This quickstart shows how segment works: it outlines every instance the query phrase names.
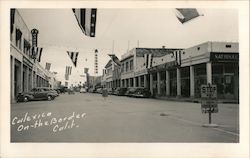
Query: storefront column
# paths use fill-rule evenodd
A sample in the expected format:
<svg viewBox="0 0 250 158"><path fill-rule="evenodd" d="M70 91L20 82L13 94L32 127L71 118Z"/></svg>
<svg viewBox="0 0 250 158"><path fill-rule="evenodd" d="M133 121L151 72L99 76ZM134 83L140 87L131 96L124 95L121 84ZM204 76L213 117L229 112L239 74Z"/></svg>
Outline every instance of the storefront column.
<svg viewBox="0 0 250 158"><path fill-rule="evenodd" d="M147 85L147 75L144 75L144 88L148 88Z"/></svg>
<svg viewBox="0 0 250 158"><path fill-rule="evenodd" d="M120 81L120 85L121 89L123 86L122 82L123 82L122 78Z"/></svg>
<svg viewBox="0 0 250 158"><path fill-rule="evenodd" d="M136 87L137 83L136 82L136 77L134 77L133 80L133 87Z"/></svg>
<svg viewBox="0 0 250 158"><path fill-rule="evenodd" d="M177 68L177 97L180 97L181 95L181 79L180 72L180 68Z"/></svg>
<svg viewBox="0 0 250 158"><path fill-rule="evenodd" d="M122 80L124 81L124 86L126 89L127 85L127 80L126 79Z"/></svg>
<svg viewBox="0 0 250 158"><path fill-rule="evenodd" d="M150 91L152 95L153 93L153 74L150 74Z"/></svg>
<svg viewBox="0 0 250 158"><path fill-rule="evenodd" d="M194 82L194 66L190 66L190 97L193 98L194 96L194 85L195 87Z"/></svg>
<svg viewBox="0 0 250 158"><path fill-rule="evenodd" d="M24 91L23 82L24 82L23 79L23 63L21 61L21 69L20 74L21 72L20 78L21 76L20 81L21 84L20 85L20 91L18 92L23 92Z"/></svg>
<svg viewBox="0 0 250 158"><path fill-rule="evenodd" d="M11 102L14 102L15 100L15 82L14 84L15 80L14 82L15 78L15 58L13 57L11 57Z"/></svg>
<svg viewBox="0 0 250 158"><path fill-rule="evenodd" d="M142 87L141 82L141 76L139 76L138 79L138 87Z"/></svg>
<svg viewBox="0 0 250 158"><path fill-rule="evenodd" d="M212 69L211 62L207 62L209 63L206 63L207 77L207 84L210 84L208 83L212 84Z"/></svg>
<svg viewBox="0 0 250 158"><path fill-rule="evenodd" d="M128 87L131 87L131 79L129 77L128 82Z"/></svg>
<svg viewBox="0 0 250 158"><path fill-rule="evenodd" d="M170 81L169 78L170 80L169 76L169 72L170 71L166 70L166 96L169 96L170 94Z"/></svg>
<svg viewBox="0 0 250 158"><path fill-rule="evenodd" d="M157 94L160 95L160 89L161 91L160 82L161 78L160 77L160 72L157 72Z"/></svg>

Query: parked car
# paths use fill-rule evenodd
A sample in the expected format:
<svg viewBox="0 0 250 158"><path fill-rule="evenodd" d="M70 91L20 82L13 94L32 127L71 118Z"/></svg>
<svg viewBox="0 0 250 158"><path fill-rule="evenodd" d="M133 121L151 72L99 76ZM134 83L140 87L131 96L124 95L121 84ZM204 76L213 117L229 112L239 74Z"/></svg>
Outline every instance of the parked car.
<svg viewBox="0 0 250 158"><path fill-rule="evenodd" d="M81 88L80 91L80 93L86 93L86 89L85 88Z"/></svg>
<svg viewBox="0 0 250 158"><path fill-rule="evenodd" d="M127 88L117 88L114 92L113 94L116 95L120 96L124 96L127 91Z"/></svg>
<svg viewBox="0 0 250 158"><path fill-rule="evenodd" d="M150 91L146 88L136 88L135 92L132 94L130 95L133 97L143 98L147 98L151 97L151 95Z"/></svg>
<svg viewBox="0 0 250 158"><path fill-rule="evenodd" d="M100 94L102 93L102 88L99 88L95 91Z"/></svg>
<svg viewBox="0 0 250 158"><path fill-rule="evenodd" d="M27 102L31 100L49 100L49 101L54 99L57 95L56 96L55 92L51 91L49 88L45 87L39 87L37 88L33 88L31 91L27 92L19 93L17 97L17 102L21 102L22 101Z"/></svg>
<svg viewBox="0 0 250 158"><path fill-rule="evenodd" d="M113 94L113 89L111 88L108 89L108 94L111 95Z"/></svg>
<svg viewBox="0 0 250 158"><path fill-rule="evenodd" d="M136 88L131 87L129 88L128 88L125 94L125 96L130 96L131 97L134 92L135 94Z"/></svg>

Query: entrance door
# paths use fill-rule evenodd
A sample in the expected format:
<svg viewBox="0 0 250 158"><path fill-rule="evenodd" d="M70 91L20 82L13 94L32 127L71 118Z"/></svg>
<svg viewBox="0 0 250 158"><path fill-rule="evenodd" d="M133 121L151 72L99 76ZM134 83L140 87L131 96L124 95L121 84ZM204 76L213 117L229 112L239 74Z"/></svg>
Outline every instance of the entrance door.
<svg viewBox="0 0 250 158"><path fill-rule="evenodd" d="M226 74L224 74L224 97L227 99L233 99L234 97L234 87L235 89L234 84L234 74L232 73L228 74L230 73Z"/></svg>

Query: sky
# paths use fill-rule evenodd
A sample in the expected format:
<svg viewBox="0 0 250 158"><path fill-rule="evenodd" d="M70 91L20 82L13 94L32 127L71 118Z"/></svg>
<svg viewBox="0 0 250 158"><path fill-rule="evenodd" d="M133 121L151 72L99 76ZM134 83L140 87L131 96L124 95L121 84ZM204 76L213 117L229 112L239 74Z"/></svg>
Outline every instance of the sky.
<svg viewBox="0 0 250 158"><path fill-rule="evenodd" d="M97 8L96 37L92 38L84 35L79 26L72 11L69 7L68 9L18 9L25 22L30 30L34 28L39 29L38 40L38 46L43 48L41 64L44 68L46 62L51 63L51 71L57 72L57 79L64 83L65 66L73 66L70 82L74 85L87 79L79 76L84 74L84 68L89 68L90 75L94 75L94 50L98 48L98 75L102 75L102 70L110 58L107 54L114 53L120 59L122 54L135 47L154 48L160 48L164 46L167 48L187 48L209 41L217 41L238 42L238 11L235 9L211 9L198 8L199 13L204 15L185 23L181 24L176 17L175 9L166 8L156 9L145 9L141 8L137 9L107 9ZM66 51L79 51L77 67L75 68L67 54Z"/></svg>

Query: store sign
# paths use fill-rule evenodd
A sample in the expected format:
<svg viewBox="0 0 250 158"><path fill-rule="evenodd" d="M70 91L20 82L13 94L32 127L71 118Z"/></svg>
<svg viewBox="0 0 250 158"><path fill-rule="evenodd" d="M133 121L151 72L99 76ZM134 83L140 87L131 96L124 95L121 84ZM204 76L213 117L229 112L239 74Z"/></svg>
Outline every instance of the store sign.
<svg viewBox="0 0 250 158"><path fill-rule="evenodd" d="M36 47L37 45L37 36L39 32L37 29L33 29L31 30L32 38L32 46Z"/></svg>
<svg viewBox="0 0 250 158"><path fill-rule="evenodd" d="M239 60L239 53L211 53L210 56L210 61L215 62L238 62Z"/></svg>

